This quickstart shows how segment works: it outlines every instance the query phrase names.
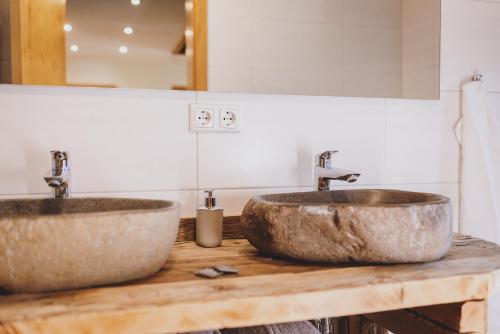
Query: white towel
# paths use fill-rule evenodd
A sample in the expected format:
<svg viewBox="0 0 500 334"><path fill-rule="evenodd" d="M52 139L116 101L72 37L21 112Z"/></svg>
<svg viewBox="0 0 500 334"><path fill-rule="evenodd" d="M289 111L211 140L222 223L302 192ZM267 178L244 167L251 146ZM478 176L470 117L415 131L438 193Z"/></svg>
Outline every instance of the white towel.
<svg viewBox="0 0 500 334"><path fill-rule="evenodd" d="M462 147L461 182L460 225L462 233L466 233L493 242L500 243L500 126L488 106L488 97L481 81L474 81L463 86L462 115L457 127L457 136Z"/></svg>
<svg viewBox="0 0 500 334"><path fill-rule="evenodd" d="M500 244L500 127L497 120L488 106L487 99L487 93L482 82L476 81L463 86L462 116L457 125L457 136L462 148L461 181L460 232L465 233ZM489 296L489 334L495 334L500 333L500 292L498 291Z"/></svg>

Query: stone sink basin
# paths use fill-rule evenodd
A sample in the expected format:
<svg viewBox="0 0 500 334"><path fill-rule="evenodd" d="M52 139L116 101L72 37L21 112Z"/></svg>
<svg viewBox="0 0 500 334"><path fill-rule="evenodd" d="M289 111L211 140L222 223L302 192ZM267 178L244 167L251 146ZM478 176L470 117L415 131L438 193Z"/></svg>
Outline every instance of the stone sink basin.
<svg viewBox="0 0 500 334"><path fill-rule="evenodd" d="M377 263L407 263L437 260L447 253L451 245L452 237L452 213L449 199L441 195L390 190L341 190L333 191L280 194L259 196L250 200L244 208L241 221L243 233L253 246L263 253L270 256L291 258L304 261Z"/></svg>
<svg viewBox="0 0 500 334"><path fill-rule="evenodd" d="M38 292L80 288L127 281L151 275L161 269L169 254L176 238L179 224L179 204L170 201L102 198L74 198L70 199L46 199L0 200L0 287L12 292Z"/></svg>

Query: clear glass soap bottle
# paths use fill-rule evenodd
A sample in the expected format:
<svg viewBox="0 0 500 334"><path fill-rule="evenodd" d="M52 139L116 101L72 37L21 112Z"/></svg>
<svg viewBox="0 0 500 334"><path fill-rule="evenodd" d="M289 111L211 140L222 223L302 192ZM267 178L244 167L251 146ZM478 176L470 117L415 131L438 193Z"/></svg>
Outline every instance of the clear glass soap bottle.
<svg viewBox="0 0 500 334"><path fill-rule="evenodd" d="M216 199L213 195L213 190L204 191L206 195L205 200L205 205L198 207L196 218L196 243L203 247L217 247L221 245L222 239L223 209L216 206Z"/></svg>

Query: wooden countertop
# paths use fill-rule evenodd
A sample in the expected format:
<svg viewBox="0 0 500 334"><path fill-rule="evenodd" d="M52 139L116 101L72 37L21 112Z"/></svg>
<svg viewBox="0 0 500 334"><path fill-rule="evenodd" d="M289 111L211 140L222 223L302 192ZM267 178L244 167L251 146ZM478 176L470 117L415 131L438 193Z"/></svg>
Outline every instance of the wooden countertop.
<svg viewBox="0 0 500 334"><path fill-rule="evenodd" d="M447 256L438 262L408 265L356 266L310 265L261 257L245 239L224 240L222 247L210 249L200 248L192 242L178 243L163 270L152 277L127 284L56 293L13 295L0 295L0 333L162 333L200 330L212 328L235 327L377 312L431 305L486 299L495 282L500 282L500 246L477 239L456 240ZM195 277L193 271L216 264L225 264L238 267L240 275L222 277L212 280Z"/></svg>

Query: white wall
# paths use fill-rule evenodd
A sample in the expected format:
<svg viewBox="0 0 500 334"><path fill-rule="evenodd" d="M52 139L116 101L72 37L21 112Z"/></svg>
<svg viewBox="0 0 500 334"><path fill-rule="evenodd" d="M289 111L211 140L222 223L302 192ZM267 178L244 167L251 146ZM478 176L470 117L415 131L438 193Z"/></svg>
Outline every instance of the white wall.
<svg viewBox="0 0 500 334"><path fill-rule="evenodd" d="M226 208L226 215L238 214L249 197L253 194L313 189L312 162L314 154L327 149L339 149L337 165L361 171L363 175L356 187L387 187L444 193L457 201L457 149L450 126L458 115L456 101L446 93L442 101L415 101L356 98L213 94L209 93L33 87L1 86L0 91L1 110L0 153L0 194L4 196L49 195L49 190L41 177L49 168L49 150L55 148L67 149L72 153L73 189L76 195L132 196L176 199L183 203L183 216L194 216L197 203L202 197L201 189L215 188L221 205ZM239 134L195 134L188 132L188 103L237 103L244 108L243 129Z"/></svg>
<svg viewBox="0 0 500 334"><path fill-rule="evenodd" d="M443 0L442 83L441 101L260 95L248 95L155 91L0 86L0 196L47 196L49 192L41 177L49 167L48 150L55 148L67 149L72 153L74 190L77 195L129 196L177 199L183 204L183 216L194 216L197 203L202 197L201 190L212 186L218 190L219 203L226 208L226 214L238 214L250 195L262 193L312 189L312 155L324 149L337 149L341 151L336 162L340 166L359 170L364 175L354 187L384 187L443 193L451 198L456 207L458 199L458 147L454 139L452 127L459 114L460 95L459 83L477 69L482 71L494 98L500 96L500 25L500 3L469 0ZM195 134L188 132L188 104L193 102L236 103L244 107L243 131L239 134Z"/></svg>
<svg viewBox="0 0 500 334"><path fill-rule="evenodd" d="M208 65L209 91L220 92L247 92L284 94L392 97L401 97L401 0L231 0L208 0Z"/></svg>

